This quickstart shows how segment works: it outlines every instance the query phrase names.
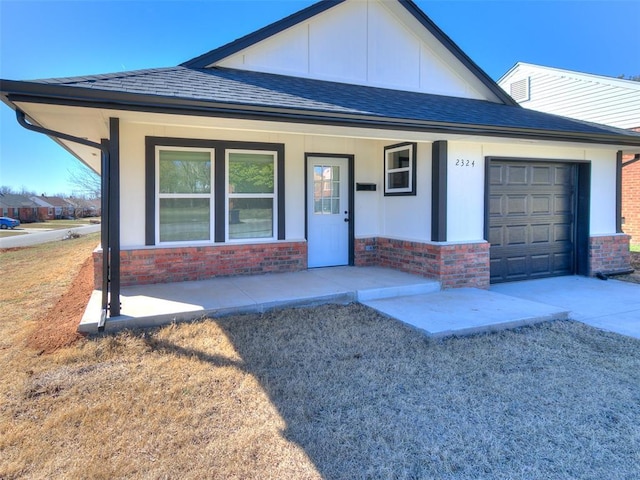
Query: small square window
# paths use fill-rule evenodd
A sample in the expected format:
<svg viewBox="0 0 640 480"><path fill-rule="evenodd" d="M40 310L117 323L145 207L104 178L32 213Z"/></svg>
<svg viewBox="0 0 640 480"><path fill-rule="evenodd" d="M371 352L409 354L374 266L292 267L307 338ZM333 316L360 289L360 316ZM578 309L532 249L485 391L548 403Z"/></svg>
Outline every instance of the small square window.
<svg viewBox="0 0 640 480"><path fill-rule="evenodd" d="M389 196L394 195L416 195L416 155L417 143L404 143L385 147L384 164L384 169L385 195Z"/></svg>

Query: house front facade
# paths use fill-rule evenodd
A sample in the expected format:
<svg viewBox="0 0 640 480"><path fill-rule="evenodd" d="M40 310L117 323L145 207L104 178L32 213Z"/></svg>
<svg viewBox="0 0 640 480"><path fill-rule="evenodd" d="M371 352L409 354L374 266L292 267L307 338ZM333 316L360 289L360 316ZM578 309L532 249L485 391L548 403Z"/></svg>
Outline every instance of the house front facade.
<svg viewBox="0 0 640 480"><path fill-rule="evenodd" d="M508 96L411 1L323 1L247 36L174 67L36 82L2 81L0 93L24 126L57 138L103 177L103 243L112 252L107 266L101 250L96 251L96 285L111 292L111 315L120 313L113 299L122 285L193 280L229 275L281 272L342 265L380 265L438 279L444 287L488 287L490 283L575 274L587 275L629 268L628 237L620 230L618 189L621 155L640 151L640 135L524 109Z"/></svg>
<svg viewBox="0 0 640 480"><path fill-rule="evenodd" d="M19 220L22 223L29 223L46 220L51 212L49 207L40 205L31 200L27 195L5 193L7 194L0 194L0 212L2 216L9 217Z"/></svg>
<svg viewBox="0 0 640 480"><path fill-rule="evenodd" d="M498 81L499 85L524 107L540 111L640 132L640 82L621 78L614 78L519 62L513 67ZM640 245L640 157L633 153L628 153L622 157L622 230L630 236L632 243Z"/></svg>

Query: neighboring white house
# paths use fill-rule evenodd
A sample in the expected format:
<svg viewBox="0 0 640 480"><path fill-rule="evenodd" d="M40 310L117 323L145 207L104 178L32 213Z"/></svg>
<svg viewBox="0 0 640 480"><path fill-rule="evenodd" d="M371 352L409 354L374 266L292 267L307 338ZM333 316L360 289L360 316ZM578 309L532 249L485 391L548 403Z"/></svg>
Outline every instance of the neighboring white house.
<svg viewBox="0 0 640 480"><path fill-rule="evenodd" d="M640 131L640 82L549 67L519 62L504 75L497 83L523 107L535 110L636 131ZM632 243L640 243L640 163L633 153L622 157L622 227L624 232L632 236ZM640 72L630 72L636 74Z"/></svg>
<svg viewBox="0 0 640 480"><path fill-rule="evenodd" d="M498 80L498 84L515 100L523 107L539 111L596 123L608 125L624 129L640 129L640 82L549 67L519 62Z"/></svg>
<svg viewBox="0 0 640 480"><path fill-rule="evenodd" d="M321 2L244 37L174 67L39 81L0 81L0 98L17 112L21 124L55 137L101 176L104 182L103 247L110 247L109 272L102 270L102 285L111 285L111 316L119 315L119 284L196 280L215 276L301 270L311 267L341 265L381 265L436 278L446 288L470 286L487 288L489 283L623 269L629 266L628 236L619 233L617 196L618 156L640 152L640 135L618 129L589 124L521 108L410 0L348 0Z"/></svg>

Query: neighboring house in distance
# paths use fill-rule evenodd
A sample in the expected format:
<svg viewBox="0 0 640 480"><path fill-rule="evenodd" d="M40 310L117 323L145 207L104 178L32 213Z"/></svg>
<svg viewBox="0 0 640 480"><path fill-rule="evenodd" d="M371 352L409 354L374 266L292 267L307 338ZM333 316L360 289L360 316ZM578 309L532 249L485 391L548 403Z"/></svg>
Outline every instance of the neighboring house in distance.
<svg viewBox="0 0 640 480"><path fill-rule="evenodd" d="M44 196L38 197L40 196L32 196L28 198L38 205L40 210L44 211L46 207L46 212L45 216L38 219L42 221L47 220L51 220L56 218L55 209L52 203L46 201Z"/></svg>
<svg viewBox="0 0 640 480"><path fill-rule="evenodd" d="M4 194L0 193L0 208L2 215L18 219L22 223L30 223L39 221L45 219L49 216L49 207L39 205L26 196L17 194Z"/></svg>
<svg viewBox="0 0 640 480"><path fill-rule="evenodd" d="M497 83L524 107L540 111L640 132L640 82L524 63L520 62L508 71ZM622 205L623 231L632 237L632 243L640 244L640 163L633 153L623 156L622 183Z"/></svg>
<svg viewBox="0 0 640 480"><path fill-rule="evenodd" d="M69 214L77 218L94 217L99 216L101 207L100 208L101 201L98 199L90 199L75 197L71 197L64 200L71 206L70 211L73 213Z"/></svg>
<svg viewBox="0 0 640 480"><path fill-rule="evenodd" d="M37 203L44 206L48 206L53 209L53 214L50 218L60 219L62 218L74 216L74 206L68 202L63 198L59 197L42 195L40 196L31 197L32 200Z"/></svg>
<svg viewBox="0 0 640 480"><path fill-rule="evenodd" d="M175 67L36 81L0 81L0 98L13 109L22 125L49 135L67 134L58 141L101 176L105 195L102 236L109 269L101 269L102 252L95 253L97 284L110 285L110 316L119 316L119 285L194 280L218 276L302 270L306 268L343 265L390 267L439 280L443 287L488 287L490 283L576 274L587 275L629 268L629 237L621 233L616 191L619 155L640 152L640 134L605 126L595 125L521 108L410 0L349 0L320 2L264 28Z"/></svg>
<svg viewBox="0 0 640 480"><path fill-rule="evenodd" d="M75 208L72 203L67 202L64 198L60 197L49 197L45 195L41 195L38 197L32 197L33 202L39 202L45 203L52 206L54 210L54 218L60 218L73 217Z"/></svg>

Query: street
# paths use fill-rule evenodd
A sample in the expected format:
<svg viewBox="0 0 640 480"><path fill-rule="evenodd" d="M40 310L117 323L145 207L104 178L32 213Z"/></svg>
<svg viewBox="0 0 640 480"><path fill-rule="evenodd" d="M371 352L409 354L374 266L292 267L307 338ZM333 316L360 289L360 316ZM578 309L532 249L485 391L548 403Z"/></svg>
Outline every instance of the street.
<svg viewBox="0 0 640 480"><path fill-rule="evenodd" d="M100 230L101 226L100 224L92 225L71 228L31 233L24 235L19 235L14 237L0 238L0 248L9 248L30 246L53 241L61 240L71 232L77 233L80 235L84 235L101 231Z"/></svg>

